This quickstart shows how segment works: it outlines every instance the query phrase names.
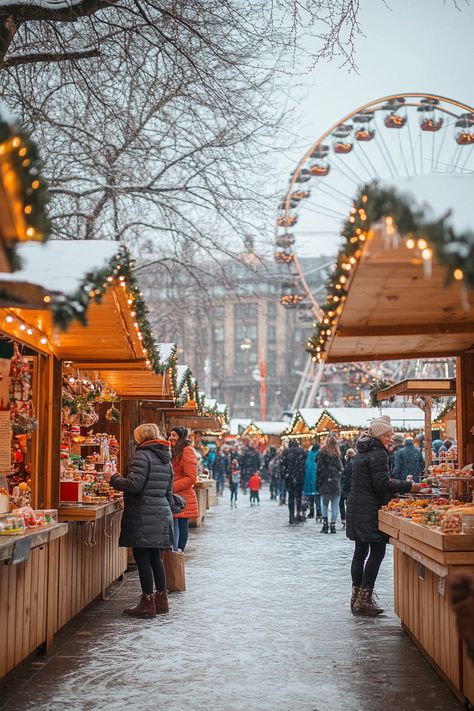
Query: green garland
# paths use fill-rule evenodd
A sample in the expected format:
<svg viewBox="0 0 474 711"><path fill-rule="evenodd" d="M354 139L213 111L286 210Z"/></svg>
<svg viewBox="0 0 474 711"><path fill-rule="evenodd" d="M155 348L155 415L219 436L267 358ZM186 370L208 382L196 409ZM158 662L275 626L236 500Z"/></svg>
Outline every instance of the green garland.
<svg viewBox="0 0 474 711"><path fill-rule="evenodd" d="M44 241L50 236L51 224L45 212L49 197L46 183L42 176L42 164L37 147L26 132L0 118L0 145L11 141L12 147L7 156L19 181L21 190L19 197L23 205L23 214L27 228L31 230L31 239ZM18 268L20 263L14 262L11 266ZM29 237L28 232L25 239Z"/></svg>
<svg viewBox="0 0 474 711"><path fill-rule="evenodd" d="M127 248L123 244L113 259L104 268L86 274L75 294L55 297L51 305L54 322L60 329L66 330L74 319L87 326L87 310L91 300L100 303L112 279L123 277L127 285L127 292L133 300L133 308L142 338L143 347L147 350L147 356L155 373L164 373L170 366L175 373L175 368L172 363L162 363L148 317L148 310L133 270L134 263ZM176 354L170 359L176 361Z"/></svg>
<svg viewBox="0 0 474 711"><path fill-rule="evenodd" d="M456 398L451 398L441 411L438 414L435 419L435 421L439 421L443 419L444 417L455 409L456 405Z"/></svg>
<svg viewBox="0 0 474 711"><path fill-rule="evenodd" d="M437 257L447 268L447 283L455 278L462 279L467 286L474 288L474 231L457 234L448 223L449 213L434 222L427 219L423 210L407 197L388 190L379 188L375 182L363 186L354 202L350 217L346 221L341 232L344 243L339 253L333 270L326 283L327 291L326 301L321 308L323 313L321 321L307 344L307 351L311 353L314 359L319 361L323 359L327 343L334 333L347 296L347 286L351 272L357 265L361 257L368 230L384 217L391 218L398 233L412 242L412 246L416 246L418 240L424 240Z"/></svg>
<svg viewBox="0 0 474 711"><path fill-rule="evenodd" d="M381 391L393 385L393 382L391 381L380 379L374 379L371 384L370 388L369 399L369 407L380 407L384 404L377 400L377 394ZM383 402L393 402L396 397L392 397Z"/></svg>

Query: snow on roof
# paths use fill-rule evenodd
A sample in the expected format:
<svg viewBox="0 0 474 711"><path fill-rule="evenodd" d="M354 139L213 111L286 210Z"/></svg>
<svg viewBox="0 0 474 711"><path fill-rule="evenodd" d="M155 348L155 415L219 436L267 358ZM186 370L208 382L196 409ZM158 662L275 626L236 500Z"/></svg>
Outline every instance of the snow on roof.
<svg viewBox="0 0 474 711"><path fill-rule="evenodd" d="M209 398L205 398L204 401L204 406L208 409L215 409L217 406L217 400L215 399Z"/></svg>
<svg viewBox="0 0 474 711"><path fill-rule="evenodd" d="M185 378L187 374L190 370L188 365L177 365L176 368L176 378L178 390L182 387Z"/></svg>
<svg viewBox="0 0 474 711"><path fill-rule="evenodd" d="M281 435L289 426L288 422L276 421L254 421L253 423L263 434L270 435Z"/></svg>
<svg viewBox="0 0 474 711"><path fill-rule="evenodd" d="M234 435L238 435L243 428L247 427L251 423L251 419L231 419L230 424L230 434Z"/></svg>
<svg viewBox="0 0 474 711"><path fill-rule="evenodd" d="M159 353L160 361L163 365L169 364L175 353L177 347L175 343L156 343L156 347Z"/></svg>
<svg viewBox="0 0 474 711"><path fill-rule="evenodd" d="M319 420L324 410L320 408L303 408L298 410L298 411L306 424L310 428L315 426Z"/></svg>
<svg viewBox="0 0 474 711"><path fill-rule="evenodd" d="M22 282L43 287L46 291L73 296L81 286L86 275L91 272L96 272L107 266L120 249L120 243L110 240L51 240L45 243L27 242L18 244L17 253L22 265L21 269L12 273L0 273L0 282Z"/></svg>
<svg viewBox="0 0 474 711"><path fill-rule="evenodd" d="M228 408L227 404L222 403L218 403L217 406L217 410L218 414L225 414L228 409Z"/></svg>
<svg viewBox="0 0 474 711"><path fill-rule="evenodd" d="M394 191L398 194L414 199L417 204L425 209L425 214L427 218L434 221L444 216L449 211L453 211L446 223L451 225L456 234L469 232L474 233L474 218L472 206L472 197L474 193L474 176L470 174L441 174L437 173L410 177L400 180L387 180L380 183L381 188Z"/></svg>
<svg viewBox="0 0 474 711"><path fill-rule="evenodd" d="M418 407L406 408L389 407L383 408L382 414L379 408L333 408L331 407L327 409L328 414L342 426L362 428L368 427L372 420L381 416L381 414L390 416L394 430L401 429L415 429L424 427L424 413Z"/></svg>

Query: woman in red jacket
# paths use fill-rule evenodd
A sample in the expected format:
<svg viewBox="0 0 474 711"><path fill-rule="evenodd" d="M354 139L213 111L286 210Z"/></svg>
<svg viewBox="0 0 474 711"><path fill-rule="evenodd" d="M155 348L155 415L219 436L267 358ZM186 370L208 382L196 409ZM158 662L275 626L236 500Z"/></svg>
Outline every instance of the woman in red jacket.
<svg viewBox="0 0 474 711"><path fill-rule="evenodd" d="M174 549L184 551L188 538L188 525L189 519L198 517L198 504L196 494L194 490L194 485L197 480L197 455L188 437L188 428L178 426L171 429L169 437L172 451L172 465L174 477L173 488L173 493L178 494L185 499L186 505L182 512L174 515Z"/></svg>

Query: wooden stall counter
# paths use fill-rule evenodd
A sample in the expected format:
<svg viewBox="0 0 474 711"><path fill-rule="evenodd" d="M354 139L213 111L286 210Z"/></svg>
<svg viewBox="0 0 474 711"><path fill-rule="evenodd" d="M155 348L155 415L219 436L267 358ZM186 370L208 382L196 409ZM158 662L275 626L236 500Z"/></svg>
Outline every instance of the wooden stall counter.
<svg viewBox="0 0 474 711"><path fill-rule="evenodd" d="M123 509L123 499L120 499L99 504L75 503L71 504L67 503L60 503L58 515L61 522L83 522L96 521L100 519Z"/></svg>
<svg viewBox="0 0 474 711"><path fill-rule="evenodd" d="M460 699L474 704L474 666L468 658L457 630L455 617L448 600L445 577L450 573L474 571L474 536L465 534L443 534L439 530L421 525L391 513L380 511L379 516L379 528L390 536L390 541L394 548L394 566L395 610L405 630Z"/></svg>
<svg viewBox="0 0 474 711"><path fill-rule="evenodd" d="M0 538L0 561L10 561L15 550L20 547L20 542L26 542L25 552L48 544L52 541L67 534L68 528L66 524L60 523L57 524L53 523L48 525L35 528L26 529L25 533L20 535L10 535L12 536L2 535Z"/></svg>
<svg viewBox="0 0 474 711"><path fill-rule="evenodd" d="M190 519L190 525L194 526L199 527L201 526L208 506L208 490L212 485L210 480L201 480L196 482L194 486L197 498L198 504L198 514L197 518Z"/></svg>

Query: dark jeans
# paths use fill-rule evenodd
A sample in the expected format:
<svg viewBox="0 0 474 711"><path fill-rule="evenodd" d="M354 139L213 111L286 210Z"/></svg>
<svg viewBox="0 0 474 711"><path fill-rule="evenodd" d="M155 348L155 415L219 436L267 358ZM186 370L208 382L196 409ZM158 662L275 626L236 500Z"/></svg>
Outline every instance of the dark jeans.
<svg viewBox="0 0 474 711"><path fill-rule="evenodd" d="M259 492L257 491L250 491L250 503L255 502L259 503Z"/></svg>
<svg viewBox="0 0 474 711"><path fill-rule="evenodd" d="M280 503L285 505L286 501L286 497L287 493L286 484L285 480L282 477L280 480Z"/></svg>
<svg viewBox="0 0 474 711"><path fill-rule="evenodd" d="M339 503L339 507L341 519L342 522L344 522L346 518L346 507L347 495L343 493L341 493L341 495Z"/></svg>
<svg viewBox="0 0 474 711"><path fill-rule="evenodd" d="M231 497L230 499L232 504L233 501L237 502L238 486L238 484L232 484L230 488L231 493Z"/></svg>
<svg viewBox="0 0 474 711"><path fill-rule="evenodd" d="M357 587L367 587L373 590L380 566L385 556L386 550L386 542L374 542L368 543L356 539L351 568L352 584Z"/></svg>
<svg viewBox="0 0 474 711"><path fill-rule="evenodd" d="M185 518L174 518L174 535L173 548L175 551L179 549L184 552L188 539L189 525L189 519Z"/></svg>
<svg viewBox="0 0 474 711"><path fill-rule="evenodd" d="M157 591L162 592L166 590L166 575L163 563L160 556L160 548L133 548L133 552L134 558L137 564L141 587L144 594L153 594L153 583L154 581Z"/></svg>
<svg viewBox="0 0 474 711"><path fill-rule="evenodd" d="M319 518L321 515L321 499L319 493L314 495L308 495L307 498L308 500L310 513L314 516L315 508L316 510L316 514Z"/></svg>
<svg viewBox="0 0 474 711"><path fill-rule="evenodd" d="M218 473L216 477L216 493L222 495L224 491L225 483L225 474L223 473Z"/></svg>
<svg viewBox="0 0 474 711"><path fill-rule="evenodd" d="M296 513L301 515L302 509L302 499L303 483L288 487L287 486L288 498L288 505L290 516L294 516L295 512L295 505L296 507Z"/></svg>

